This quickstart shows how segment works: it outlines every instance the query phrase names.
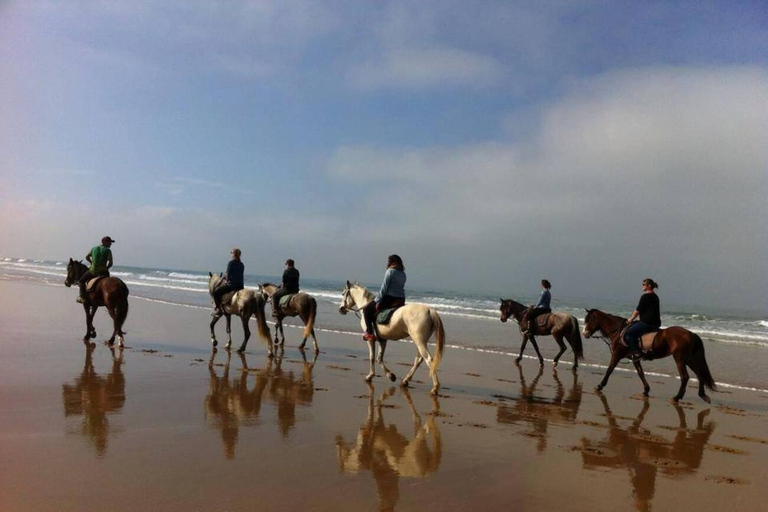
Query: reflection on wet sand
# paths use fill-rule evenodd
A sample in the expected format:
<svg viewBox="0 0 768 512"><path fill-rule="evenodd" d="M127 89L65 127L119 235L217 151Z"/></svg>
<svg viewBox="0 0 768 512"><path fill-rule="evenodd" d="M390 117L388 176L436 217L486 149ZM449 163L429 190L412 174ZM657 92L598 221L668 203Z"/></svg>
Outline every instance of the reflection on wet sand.
<svg viewBox="0 0 768 512"><path fill-rule="evenodd" d="M434 418L439 411L439 403L437 397L431 397L433 408L425 425L416 410L407 388L401 388L401 393L409 408L412 416L414 434L410 439L399 432L395 424L385 425L382 410L389 405L384 402L395 393L395 388L389 388L374 402L374 387L368 383L370 389L366 422L361 426L355 443L346 443L340 435L336 438L337 454L341 471L356 474L367 469L373 474L377 487L380 511L392 511L399 499L399 477L422 478L436 471L440 465L442 453L442 442L439 428Z"/></svg>
<svg viewBox="0 0 768 512"><path fill-rule="evenodd" d="M704 450L714 430L715 424L711 421L705 421L711 410L707 409L698 413L696 427L689 430L684 409L677 403L673 404L677 413L679 424L674 440L670 441L642 426L643 421L650 407L650 401L645 399L637 417L626 427L619 426L619 418L613 414L605 396L599 393L608 421L608 432L604 440L594 440L583 438L581 450L584 469L613 468L611 469L627 469L632 487L632 492L637 510L644 511L650 510L655 491L656 474L660 469L663 474L674 475L692 474L700 467Z"/></svg>
<svg viewBox="0 0 768 512"><path fill-rule="evenodd" d="M559 378L557 370L553 368L553 377L556 389L554 398L548 399L536 395L536 387L543 373L543 367L539 367L537 375L529 385L526 380L521 365L517 365L519 370L520 386L520 398L510 405L500 405L497 409L497 422L504 424L528 424L532 430L523 433L527 436L537 439L537 453L544 453L547 447L547 432L550 422L563 424L572 423L576 418L582 399L582 385L578 380L578 374L574 372L569 372L573 379L567 398L565 394L565 388Z"/></svg>
<svg viewBox="0 0 768 512"><path fill-rule="evenodd" d="M62 394L65 417L76 416L84 416L77 432L90 440L96 450L98 457L104 456L107 450L110 425L107 414L116 413L123 408L125 401L125 380L121 367L123 355L122 349L109 348L112 355L112 370L106 377L97 374L91 358L96 344L86 342L85 363L80 376L76 378L72 384L62 384Z"/></svg>
<svg viewBox="0 0 768 512"><path fill-rule="evenodd" d="M312 402L314 391L312 371L318 356L316 352L311 362L307 361L306 357L302 352L303 362L301 377L297 378L292 370L287 372L282 369L283 357L279 355L268 363L265 369L251 369L248 365L245 354L238 353L242 366L239 376L230 379L230 365L232 353L227 350L222 376L217 375L214 364L217 350L213 349L209 363L210 384L208 394L205 399L206 418L210 420L215 428L220 430L227 459L234 459L240 426L252 425L258 422L263 399L266 398L277 405L277 423L283 437L287 437L296 423L296 405L308 405ZM249 380L251 376L255 377L253 384L249 389Z"/></svg>

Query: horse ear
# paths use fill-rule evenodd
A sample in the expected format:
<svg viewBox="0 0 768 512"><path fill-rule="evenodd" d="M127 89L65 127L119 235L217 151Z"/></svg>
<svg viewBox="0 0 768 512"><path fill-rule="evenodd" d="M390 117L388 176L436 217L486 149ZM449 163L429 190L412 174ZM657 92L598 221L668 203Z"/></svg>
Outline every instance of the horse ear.
<svg viewBox="0 0 768 512"><path fill-rule="evenodd" d="M73 261L73 260L70 256L69 261L70 265Z"/></svg>
<svg viewBox="0 0 768 512"><path fill-rule="evenodd" d="M213 277L213 275L209 270L209 277Z"/></svg>
<svg viewBox="0 0 768 512"><path fill-rule="evenodd" d="M223 277L223 273L220 272L219 275L219 277Z"/></svg>
<svg viewBox="0 0 768 512"><path fill-rule="evenodd" d="M591 310L585 308L585 311L588 313L590 313Z"/></svg>
<svg viewBox="0 0 768 512"><path fill-rule="evenodd" d="M351 287L351 284L349 280L348 281L347 279L346 284L348 288Z"/></svg>
<svg viewBox="0 0 768 512"><path fill-rule="evenodd" d="M501 298L499 299L502 304L504 303L504 300L505 299Z"/></svg>

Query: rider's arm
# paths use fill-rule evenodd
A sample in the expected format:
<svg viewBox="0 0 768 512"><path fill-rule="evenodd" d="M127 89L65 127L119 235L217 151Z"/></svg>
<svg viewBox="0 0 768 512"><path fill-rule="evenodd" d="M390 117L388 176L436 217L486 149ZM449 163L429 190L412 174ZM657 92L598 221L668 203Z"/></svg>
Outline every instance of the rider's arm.
<svg viewBox="0 0 768 512"><path fill-rule="evenodd" d="M632 314L627 320L628 323L632 323L639 315L639 313L636 309Z"/></svg>
<svg viewBox="0 0 768 512"><path fill-rule="evenodd" d="M89 261L87 262L92 263L92 259L90 251L85 257L86 261Z"/></svg>
<svg viewBox="0 0 768 512"><path fill-rule="evenodd" d="M382 301L383 297L387 295L391 278L392 273L393 273L392 269L388 269L385 274L384 278L378 297L376 298L376 302Z"/></svg>
<svg viewBox="0 0 768 512"><path fill-rule="evenodd" d="M108 252L107 261L107 269L110 269L113 265L113 260L111 250Z"/></svg>

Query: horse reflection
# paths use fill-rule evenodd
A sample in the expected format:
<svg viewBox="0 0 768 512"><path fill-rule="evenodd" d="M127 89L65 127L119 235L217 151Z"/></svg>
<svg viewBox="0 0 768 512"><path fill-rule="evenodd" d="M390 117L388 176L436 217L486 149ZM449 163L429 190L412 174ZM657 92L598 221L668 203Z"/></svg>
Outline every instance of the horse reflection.
<svg viewBox="0 0 768 512"><path fill-rule="evenodd" d="M578 380L578 374L572 372L572 382L567 398L565 394L565 388L559 378L557 370L553 370L553 377L556 389L554 398L548 399L535 395L536 387L543 374L543 368L539 367L537 374L529 386L526 380L521 365L517 365L519 371L520 385L520 398L510 405L502 405L497 408L497 422L505 424L528 424L532 430L524 434L537 440L537 453L545 453L547 446L547 433L550 422L559 423L574 423L582 400L582 384Z"/></svg>
<svg viewBox="0 0 768 512"><path fill-rule="evenodd" d="M121 369L123 350L118 348L117 355L114 348L109 347L112 357L112 369L106 377L98 374L93 366L92 355L96 345L89 342L84 342L86 349L84 367L80 375L70 384L62 384L62 394L65 417L74 416L83 416L78 432L90 440L94 447L98 456L102 457L106 454L110 429L110 423L107 415L120 411L125 403L125 379Z"/></svg>
<svg viewBox="0 0 768 512"><path fill-rule="evenodd" d="M439 403L437 397L431 397L433 409L425 424L416 410L407 388L401 388L401 392L410 410L412 416L414 433L410 439L399 432L395 424L386 425L381 410L387 406L384 402L395 392L395 388L389 388L374 403L374 388L369 383L368 412L366 422L360 427L355 444L346 443L340 435L336 437L337 455L341 471L355 474L365 470L371 471L376 482L380 511L392 511L399 499L399 477L422 478L436 471L440 465L442 453L442 444L440 430L434 418L439 411Z"/></svg>
<svg viewBox="0 0 768 512"><path fill-rule="evenodd" d="M609 430L604 440L599 441L582 438L581 450L584 469L612 468L617 469L624 468L628 471L636 507L640 511L647 511L651 509L651 502L654 496L657 471L670 475L681 475L692 474L700 467L705 447L714 430L715 424L711 421L705 421L711 410L707 409L698 413L696 427L689 430L684 409L678 403L673 404L677 413L679 424L674 440L670 441L641 426L650 407L649 401L645 399L641 410L635 419L626 428L619 425L617 417L613 414L605 396L599 393L608 421Z"/></svg>
<svg viewBox="0 0 768 512"><path fill-rule="evenodd" d="M283 358L280 354L274 359L270 359L265 369L250 369L244 353L238 353L243 368L238 376L230 378L230 365L232 353L227 351L222 376L217 375L213 365L217 351L213 349L209 363L209 392L205 400L206 417L211 421L214 427L220 430L226 456L229 460L234 458L240 427L258 423L264 398L276 404L278 427L283 437L287 437L296 423L296 405L309 405L313 398L314 390L312 371L318 356L316 352L310 363L302 353L304 359L301 376L297 378L292 370L287 372L282 369ZM253 384L249 386L250 376L254 376Z"/></svg>

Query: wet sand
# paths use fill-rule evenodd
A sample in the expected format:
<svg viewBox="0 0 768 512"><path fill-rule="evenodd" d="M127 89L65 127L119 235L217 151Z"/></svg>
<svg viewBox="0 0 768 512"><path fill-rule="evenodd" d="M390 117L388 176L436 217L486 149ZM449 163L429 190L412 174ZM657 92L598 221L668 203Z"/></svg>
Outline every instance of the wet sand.
<svg viewBox="0 0 768 512"><path fill-rule="evenodd" d="M367 348L359 337L319 331L320 354L298 352L299 330L286 328L287 346L282 356L271 361L256 337L244 355L209 348L207 312L132 298L127 324L126 350L111 349L100 343L109 333L108 315L101 309L95 321L99 343L83 344L84 318L71 289L0 281L0 511L311 510L517 510L665 510L696 507L705 510L764 510L768 492L763 483L768 464L768 395L732 390L713 394L711 406L697 399L693 382L683 403L671 405L678 381L651 377L652 398L642 400L640 382L633 373L616 372L602 395L593 391L603 371L583 366L575 376L567 363L556 371L527 358L517 368L510 357L446 349L441 372L442 396L430 397L426 368L418 370L409 392L378 376L371 387L365 384ZM401 377L413 363L413 344L391 343L387 350L388 365ZM233 322L235 344L243 338L240 326ZM220 341L225 337L223 322L218 330Z"/></svg>

